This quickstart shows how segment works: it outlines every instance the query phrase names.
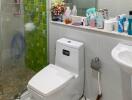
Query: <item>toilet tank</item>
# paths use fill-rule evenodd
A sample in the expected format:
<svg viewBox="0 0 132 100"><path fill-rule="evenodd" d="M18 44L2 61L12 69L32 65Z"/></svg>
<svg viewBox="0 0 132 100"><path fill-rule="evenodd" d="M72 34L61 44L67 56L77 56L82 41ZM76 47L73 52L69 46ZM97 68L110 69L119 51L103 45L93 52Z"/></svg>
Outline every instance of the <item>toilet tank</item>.
<svg viewBox="0 0 132 100"><path fill-rule="evenodd" d="M56 45L56 54L55 63L56 65L61 67L67 70L79 75L79 74L83 69L84 71L84 44L81 42L76 41L65 38L60 38L62 39L57 40Z"/></svg>

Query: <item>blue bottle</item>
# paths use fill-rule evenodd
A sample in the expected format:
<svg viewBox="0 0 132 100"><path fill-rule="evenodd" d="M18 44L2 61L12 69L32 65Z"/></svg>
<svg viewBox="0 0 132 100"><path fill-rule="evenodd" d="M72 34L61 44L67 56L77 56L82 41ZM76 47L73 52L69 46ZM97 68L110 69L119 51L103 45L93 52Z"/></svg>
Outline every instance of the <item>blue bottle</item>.
<svg viewBox="0 0 132 100"><path fill-rule="evenodd" d="M124 23L123 18L119 18L118 21L118 32L122 33L123 31L124 33Z"/></svg>
<svg viewBox="0 0 132 100"><path fill-rule="evenodd" d="M128 35L132 35L132 11L129 12L128 25Z"/></svg>

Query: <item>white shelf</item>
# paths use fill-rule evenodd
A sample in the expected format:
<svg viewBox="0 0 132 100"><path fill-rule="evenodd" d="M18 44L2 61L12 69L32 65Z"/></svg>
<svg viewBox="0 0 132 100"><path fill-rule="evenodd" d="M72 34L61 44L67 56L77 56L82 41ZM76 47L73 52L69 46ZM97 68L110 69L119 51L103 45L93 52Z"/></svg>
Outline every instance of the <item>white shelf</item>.
<svg viewBox="0 0 132 100"><path fill-rule="evenodd" d="M111 35L124 37L131 38L132 40L132 35L129 35L125 32L121 33L114 31L108 31L103 29L93 28L89 26L77 26L69 24L66 24L62 22L52 21L50 21L51 23L61 25L70 27L75 28L86 30L89 30L98 32L102 33L106 35Z"/></svg>

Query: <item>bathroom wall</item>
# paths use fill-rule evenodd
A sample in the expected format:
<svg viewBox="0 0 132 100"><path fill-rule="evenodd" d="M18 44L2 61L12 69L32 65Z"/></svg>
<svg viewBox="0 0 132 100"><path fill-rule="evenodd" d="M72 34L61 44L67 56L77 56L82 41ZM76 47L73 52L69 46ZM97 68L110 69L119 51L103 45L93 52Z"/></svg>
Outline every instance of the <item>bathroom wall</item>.
<svg viewBox="0 0 132 100"><path fill-rule="evenodd" d="M62 37L66 37L71 39L81 41L85 43L85 56L86 78L85 91L87 98L89 98L91 100L95 100L95 98L97 94L97 73L93 72L90 67L90 65L91 59L97 56L101 58L102 64L101 80L103 91L103 99L101 100L128 100L123 98L125 98L124 95L130 94L130 86L125 92L123 86L129 84L127 80L126 82L122 76L125 73L121 71L118 64L112 59L111 54L111 50L120 42L127 42L131 43L132 39L130 40L126 38L122 38L117 36L114 36L110 34L108 35L103 33L91 31L90 30L88 31L75 28L54 24L49 21L49 59L50 63L55 63L55 56L56 44L56 40ZM114 10L114 11L118 9L115 7L119 7L115 3L110 5L111 1L103 2L104 6L100 4L101 2L101 0L100 1L99 5L101 8L106 6L109 8ZM114 16L118 14L118 11L117 11L110 15ZM122 3L122 5L124 1L125 2L124 0ZM113 7L111 6L116 6L114 7ZM49 3L50 5L50 0ZM132 99L127 99L130 100ZM107 0L103 0L105 1Z"/></svg>
<svg viewBox="0 0 132 100"><path fill-rule="evenodd" d="M123 79L122 76L122 72L121 72L118 64L112 59L111 54L111 50L120 42L130 42L132 41L128 41L119 37L109 35L105 35L99 32L89 31L82 30L80 29L72 28L65 26L54 24L50 23L49 29L49 47L50 63L54 63L55 59L55 46L56 40L62 37L66 37L74 40L81 41L85 43L85 60L86 82L86 87L85 85L86 92L86 97L92 100L96 100L94 98L96 97L97 93L97 78L96 73L91 71L90 65L91 59L95 57L99 57L101 60L102 61L101 80L103 92L103 99L101 100L126 100L123 96L124 94L123 84L129 84L125 81L126 82L122 83ZM129 91L124 93L126 94L130 93L130 91L128 90L126 91ZM129 98L128 100L130 100Z"/></svg>
<svg viewBox="0 0 132 100"><path fill-rule="evenodd" d="M111 17L116 16L117 16L117 15L125 13L128 14L129 10L132 10L132 5L131 7L132 1L132 0L113 0L115 1L107 0L98 0L98 8L108 8L110 12L110 16L113 16Z"/></svg>

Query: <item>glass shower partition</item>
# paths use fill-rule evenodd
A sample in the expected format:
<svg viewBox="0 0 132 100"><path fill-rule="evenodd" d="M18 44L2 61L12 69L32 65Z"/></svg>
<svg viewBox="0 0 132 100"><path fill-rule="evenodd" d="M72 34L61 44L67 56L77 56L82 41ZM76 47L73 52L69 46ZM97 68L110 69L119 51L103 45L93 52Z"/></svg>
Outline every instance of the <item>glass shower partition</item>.
<svg viewBox="0 0 132 100"><path fill-rule="evenodd" d="M46 15L46 0L23 0L25 1L19 0L0 0L0 100L15 100L22 92L26 88L27 84L30 79L36 72L40 70L46 66L48 62L47 57L47 36ZM35 27L32 31L25 31L24 25L25 26L31 22L33 23Z"/></svg>

